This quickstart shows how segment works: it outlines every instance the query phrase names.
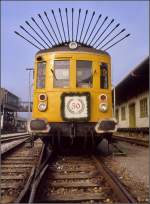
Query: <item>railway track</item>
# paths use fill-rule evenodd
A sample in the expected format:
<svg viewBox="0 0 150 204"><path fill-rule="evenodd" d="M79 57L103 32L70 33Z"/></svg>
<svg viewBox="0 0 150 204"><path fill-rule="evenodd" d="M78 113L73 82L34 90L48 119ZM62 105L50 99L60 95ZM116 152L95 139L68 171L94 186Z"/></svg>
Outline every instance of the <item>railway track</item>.
<svg viewBox="0 0 150 204"><path fill-rule="evenodd" d="M31 178L33 177L35 168L34 166L36 165L42 148L42 143L39 139L34 142L35 143L33 148L27 148L26 143L25 144L26 139L22 139L21 143L17 146L17 144L15 147L11 147L11 151L8 152L2 155L1 168L1 203L15 203L13 202L19 203L15 200L19 201L25 192L25 188L29 187L29 183L31 182Z"/></svg>
<svg viewBox="0 0 150 204"><path fill-rule="evenodd" d="M149 140L147 139L140 139L133 137L126 136L120 135L114 135L112 136L113 138L114 139L127 142L139 145L147 147L149 146ZM147 137L148 139L148 136Z"/></svg>
<svg viewBox="0 0 150 204"><path fill-rule="evenodd" d="M17 137L16 139L16 135L6 136L8 137L2 137L1 140L1 155L4 157L8 152L12 151L16 148L24 143L29 139L30 139L30 135L28 134L18 135L17 133Z"/></svg>
<svg viewBox="0 0 150 204"><path fill-rule="evenodd" d="M40 140L36 140L35 142L34 148L28 148L23 143L12 151L8 152L2 160L1 192L2 198L0 203L17 203L21 202L28 203L76 203L89 202L112 203L120 202L121 203L135 203L136 201L128 192L115 175L104 165L103 161L99 159L94 155L84 155L80 152L76 153L65 151L66 153L52 152L49 146L44 146Z"/></svg>
<svg viewBox="0 0 150 204"><path fill-rule="evenodd" d="M18 140L28 137L29 137L29 134L27 133L15 133L11 134L5 134L1 135L1 143L6 143L12 141L14 141L15 139L15 141Z"/></svg>
<svg viewBox="0 0 150 204"><path fill-rule="evenodd" d="M74 203L91 202L110 203L114 203L118 202L123 203L135 203L136 201L128 192L125 188L120 182L104 164L103 162L97 159L94 155L90 156L84 155L70 155L54 155L43 167L39 172L34 179L31 190L30 198L29 199L29 203Z"/></svg>

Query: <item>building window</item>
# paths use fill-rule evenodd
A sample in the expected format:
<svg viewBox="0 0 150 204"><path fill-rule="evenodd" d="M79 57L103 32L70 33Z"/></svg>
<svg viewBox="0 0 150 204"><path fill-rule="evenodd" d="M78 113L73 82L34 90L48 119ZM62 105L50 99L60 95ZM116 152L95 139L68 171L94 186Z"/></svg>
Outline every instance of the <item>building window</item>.
<svg viewBox="0 0 150 204"><path fill-rule="evenodd" d="M76 63L77 76L75 77L77 77L76 82L77 80L77 87L92 87L92 83L93 79L91 78L93 78L92 73L92 62L90 61L81 60L77 60Z"/></svg>
<svg viewBox="0 0 150 204"><path fill-rule="evenodd" d="M54 61L54 75L53 73L54 78L53 82L54 87L58 87L63 88L69 87L70 79L70 61L68 60L56 60L58 61Z"/></svg>
<svg viewBox="0 0 150 204"><path fill-rule="evenodd" d="M147 103L147 98L144 98L140 100L140 116L141 118L146 117L148 116Z"/></svg>
<svg viewBox="0 0 150 204"><path fill-rule="evenodd" d="M108 89L108 65L105 63L101 63L100 68L100 88L104 89Z"/></svg>
<svg viewBox="0 0 150 204"><path fill-rule="evenodd" d="M121 107L121 120L126 120L126 115L125 106Z"/></svg>

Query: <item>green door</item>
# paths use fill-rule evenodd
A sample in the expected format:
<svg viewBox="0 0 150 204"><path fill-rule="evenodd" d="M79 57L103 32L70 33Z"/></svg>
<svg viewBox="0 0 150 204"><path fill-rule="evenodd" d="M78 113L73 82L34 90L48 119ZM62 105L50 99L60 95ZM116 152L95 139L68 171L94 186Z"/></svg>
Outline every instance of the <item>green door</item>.
<svg viewBox="0 0 150 204"><path fill-rule="evenodd" d="M119 111L120 110L116 109L116 117L118 123L119 121Z"/></svg>
<svg viewBox="0 0 150 204"><path fill-rule="evenodd" d="M133 128L136 127L136 123L135 110L135 104L133 103L134 104L130 104L129 107L129 127Z"/></svg>

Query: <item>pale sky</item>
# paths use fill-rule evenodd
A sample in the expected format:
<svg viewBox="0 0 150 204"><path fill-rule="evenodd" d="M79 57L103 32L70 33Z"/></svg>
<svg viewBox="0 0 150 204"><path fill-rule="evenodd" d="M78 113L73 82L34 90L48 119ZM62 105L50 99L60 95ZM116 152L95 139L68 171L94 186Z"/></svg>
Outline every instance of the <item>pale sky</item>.
<svg viewBox="0 0 150 204"><path fill-rule="evenodd" d="M25 21L28 20L32 17L36 17L38 13L42 13L46 10L48 14L52 8L53 9L58 12L58 8L66 8L70 9L73 8L77 9L81 8L84 12L87 8L91 13L94 11L98 14L102 14L103 16L107 16L111 19L114 18L116 23L120 23L120 28L126 28L127 32L131 34L131 36L114 47L108 51L111 56L112 62L112 71L113 81L112 83L116 85L119 82L138 64L149 55L149 1L75 1L27 1L3 1L1 7L1 77L1 86L7 89L17 95L24 100L28 100L28 73L24 70L27 68L33 67L35 54L38 50L27 43L22 39L17 36L14 32L15 30L19 31L19 25L25 25Z"/></svg>

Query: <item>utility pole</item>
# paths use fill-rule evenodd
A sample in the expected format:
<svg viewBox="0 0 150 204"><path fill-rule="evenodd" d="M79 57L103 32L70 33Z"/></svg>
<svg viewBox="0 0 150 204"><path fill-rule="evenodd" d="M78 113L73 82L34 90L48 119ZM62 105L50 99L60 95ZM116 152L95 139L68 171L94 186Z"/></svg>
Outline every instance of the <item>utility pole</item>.
<svg viewBox="0 0 150 204"><path fill-rule="evenodd" d="M29 102L28 107L28 120L30 120L31 116L30 112L31 110L31 71L33 71L33 68L26 68L26 71L30 72L29 73L29 77L28 81L29 79L28 84L28 99L29 101L28 104Z"/></svg>
<svg viewBox="0 0 150 204"><path fill-rule="evenodd" d="M113 98L114 98L113 102L114 108L113 106L114 111L113 115L114 113L114 117L116 117L116 109L115 111L116 107L116 93L115 86L113 86Z"/></svg>

